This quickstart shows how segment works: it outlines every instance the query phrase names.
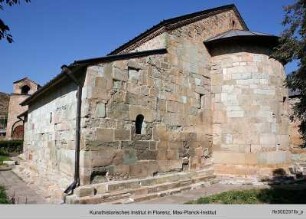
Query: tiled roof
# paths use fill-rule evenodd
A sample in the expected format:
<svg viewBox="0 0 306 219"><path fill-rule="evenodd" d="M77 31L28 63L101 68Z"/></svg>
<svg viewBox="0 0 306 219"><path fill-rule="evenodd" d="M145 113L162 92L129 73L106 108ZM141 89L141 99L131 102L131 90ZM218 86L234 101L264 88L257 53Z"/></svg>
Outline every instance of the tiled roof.
<svg viewBox="0 0 306 219"><path fill-rule="evenodd" d="M223 39L242 36L248 36L246 37L253 36L261 36L276 37L276 36L269 34L267 34L259 32L255 32L247 30L229 30L229 31L222 33L218 35L207 40L205 41L208 42Z"/></svg>

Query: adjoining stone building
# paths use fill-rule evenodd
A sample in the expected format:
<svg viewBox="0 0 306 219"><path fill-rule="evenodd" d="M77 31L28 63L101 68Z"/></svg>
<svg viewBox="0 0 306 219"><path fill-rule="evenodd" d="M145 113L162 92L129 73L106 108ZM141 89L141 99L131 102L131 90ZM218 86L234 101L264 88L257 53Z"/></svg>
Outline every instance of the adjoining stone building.
<svg viewBox="0 0 306 219"><path fill-rule="evenodd" d="M296 103L298 103L300 95L301 95L299 91L295 91L289 90L289 109L290 121L289 128L290 144L291 160L294 165L294 168L300 172L304 172L305 175L306 173L306 149L301 147L304 143L301 133L299 131L299 125L301 124L299 120L294 117L293 108Z"/></svg>
<svg viewBox="0 0 306 219"><path fill-rule="evenodd" d="M269 56L272 48L277 44L277 37L250 31L234 5L228 5L166 20L146 31L104 57L76 61L68 66L63 66L61 73L21 104L28 107L28 118L25 126L24 155L32 170L41 177L56 181L59 186L69 192L79 185L69 200L74 203L99 203L107 200L111 197L136 199L140 195L153 197L159 191L178 188L187 189L203 183L218 173L250 175L267 175L276 168L286 168L290 162L288 121L288 92L282 85L285 76L283 65Z"/></svg>
<svg viewBox="0 0 306 219"><path fill-rule="evenodd" d="M23 116L27 114L24 113L26 112L28 107L26 106L22 106L19 104L29 97L39 89L40 85L39 85L33 81L26 77L26 78L21 79L14 82L13 83L13 92L10 96L8 107L8 113L6 131L6 139L23 139L24 133L24 120Z"/></svg>

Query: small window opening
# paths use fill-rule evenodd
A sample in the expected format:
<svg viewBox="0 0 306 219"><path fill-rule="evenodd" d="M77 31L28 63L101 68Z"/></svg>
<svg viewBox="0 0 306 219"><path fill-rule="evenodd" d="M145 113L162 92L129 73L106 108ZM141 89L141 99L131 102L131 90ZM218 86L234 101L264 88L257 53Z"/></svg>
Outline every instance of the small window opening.
<svg viewBox="0 0 306 219"><path fill-rule="evenodd" d="M29 90L30 92L30 87L27 85L25 85L21 87L21 94L28 94Z"/></svg>
<svg viewBox="0 0 306 219"><path fill-rule="evenodd" d="M199 97L198 102L199 100L198 107L200 109L202 109L204 105L204 94L199 94Z"/></svg>
<svg viewBox="0 0 306 219"><path fill-rule="evenodd" d="M144 116L140 114L138 116L137 114L136 121L136 134L141 134L143 124L144 118Z"/></svg>
<svg viewBox="0 0 306 219"><path fill-rule="evenodd" d="M286 99L285 95L283 98L283 103L285 103Z"/></svg>
<svg viewBox="0 0 306 219"><path fill-rule="evenodd" d="M50 123L52 123L52 112L50 112Z"/></svg>
<svg viewBox="0 0 306 219"><path fill-rule="evenodd" d="M233 19L232 22L232 27L235 27L236 23Z"/></svg>

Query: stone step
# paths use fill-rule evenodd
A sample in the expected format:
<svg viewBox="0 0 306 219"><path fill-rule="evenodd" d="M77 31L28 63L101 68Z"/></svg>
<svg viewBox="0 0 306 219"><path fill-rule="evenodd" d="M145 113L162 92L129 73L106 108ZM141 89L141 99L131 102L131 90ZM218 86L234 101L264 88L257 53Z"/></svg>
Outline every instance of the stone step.
<svg viewBox="0 0 306 219"><path fill-rule="evenodd" d="M163 175L156 177L151 177L144 179L139 180L137 179L128 180L121 182L110 182L104 183L102 184L107 184L108 190L109 191L118 191L124 189L131 189L138 188L144 186L148 186L165 183L184 179L187 180L192 178L196 176L199 176L204 175L202 176L213 175L214 171L212 167L208 166L210 167L198 171L186 173L185 172L175 173L164 175Z"/></svg>
<svg viewBox="0 0 306 219"><path fill-rule="evenodd" d="M79 198L74 195L66 199L66 203L72 203L71 200L71 199L73 196L77 197L73 200L73 204L96 204L112 202L121 199L126 199L130 197L131 195L132 194L125 191L121 192L113 193L97 194L97 195L81 197Z"/></svg>
<svg viewBox="0 0 306 219"><path fill-rule="evenodd" d="M95 198L91 197L85 197L81 198L76 204L95 204L99 203L110 204L125 204L144 201L165 196L183 192L184 191L188 191L197 188L211 185L211 184L215 183L215 176L202 176L195 179L187 181L183 180L176 182L169 183L165 183L153 186L146 186L145 188L128 190L123 191L116 193L110 193L103 195L99 195ZM201 182L199 180L205 180Z"/></svg>
<svg viewBox="0 0 306 219"><path fill-rule="evenodd" d="M130 200L122 199L121 199L111 203L109 204L124 204L136 202L140 202L149 200L153 199L170 195L172 195L186 191L190 191L190 190L202 187L206 187L211 185L211 184L215 183L214 179L216 178L212 177L210 181L202 182L200 183L192 184L176 188L165 190L158 192L147 194L135 196L129 199Z"/></svg>
<svg viewBox="0 0 306 219"><path fill-rule="evenodd" d="M68 196L66 198L66 203L83 204L113 203L131 203L137 201L150 199L163 196L180 192L185 190L189 190L197 186L208 186L208 181L212 181L215 177L213 174L213 169L210 167L203 170L191 172L187 172L173 173L165 175L152 177L144 179L135 179L118 182L110 182L88 185L79 187L75 190L74 195Z"/></svg>

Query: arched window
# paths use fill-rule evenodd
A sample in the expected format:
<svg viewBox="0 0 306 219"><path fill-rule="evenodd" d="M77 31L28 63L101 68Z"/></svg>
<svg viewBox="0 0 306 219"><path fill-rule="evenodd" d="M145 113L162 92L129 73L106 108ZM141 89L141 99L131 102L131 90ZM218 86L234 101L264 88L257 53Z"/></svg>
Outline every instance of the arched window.
<svg viewBox="0 0 306 219"><path fill-rule="evenodd" d="M136 134L141 134L143 124L144 118L145 117L141 114L139 114L138 116L137 114L136 121Z"/></svg>
<svg viewBox="0 0 306 219"><path fill-rule="evenodd" d="M21 87L21 94L28 94L29 90L30 92L30 87L27 85L25 85Z"/></svg>

